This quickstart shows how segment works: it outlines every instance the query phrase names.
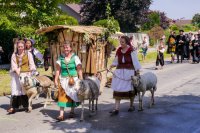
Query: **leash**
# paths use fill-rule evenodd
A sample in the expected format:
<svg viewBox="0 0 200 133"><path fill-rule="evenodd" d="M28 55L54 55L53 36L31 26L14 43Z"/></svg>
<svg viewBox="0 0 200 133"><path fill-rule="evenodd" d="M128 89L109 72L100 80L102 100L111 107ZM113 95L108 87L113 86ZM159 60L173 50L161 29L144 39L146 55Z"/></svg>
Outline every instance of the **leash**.
<svg viewBox="0 0 200 133"><path fill-rule="evenodd" d="M114 76L119 79L125 81L131 81L133 79L125 79L118 77L115 73L108 69L106 70L114 75L112 76Z"/></svg>

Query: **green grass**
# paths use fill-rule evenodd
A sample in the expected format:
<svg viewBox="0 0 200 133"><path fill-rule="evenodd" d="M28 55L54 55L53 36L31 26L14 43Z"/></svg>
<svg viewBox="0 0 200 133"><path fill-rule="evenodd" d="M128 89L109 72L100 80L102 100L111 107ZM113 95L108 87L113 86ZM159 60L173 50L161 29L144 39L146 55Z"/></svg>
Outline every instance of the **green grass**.
<svg viewBox="0 0 200 133"><path fill-rule="evenodd" d="M140 53L138 53L138 58L141 64L152 63L156 61L157 56L157 52L148 52L145 60L143 62L142 59L142 54ZM108 59L108 66L107 64L108 68L112 63L114 59L114 57L112 57ZM164 54L164 59L166 59L170 58L170 54L166 54L166 51Z"/></svg>
<svg viewBox="0 0 200 133"><path fill-rule="evenodd" d="M9 71L5 70L0 70L0 96L4 94L2 93L9 94L10 94L10 89L11 91L10 87L10 84L11 78L9 74Z"/></svg>
<svg viewBox="0 0 200 133"><path fill-rule="evenodd" d="M148 52L145 60L142 60L142 54L140 53L138 53L138 58L141 64L152 63L156 61L157 56L157 52L149 52L149 54ZM164 54L164 60L170 58L170 54L166 54L166 51Z"/></svg>

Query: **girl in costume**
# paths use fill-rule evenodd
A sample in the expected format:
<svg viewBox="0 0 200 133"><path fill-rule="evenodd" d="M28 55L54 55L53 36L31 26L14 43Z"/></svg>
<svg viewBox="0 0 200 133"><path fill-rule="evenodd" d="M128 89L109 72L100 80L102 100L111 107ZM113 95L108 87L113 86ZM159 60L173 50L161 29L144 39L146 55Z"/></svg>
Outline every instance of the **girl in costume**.
<svg viewBox="0 0 200 133"><path fill-rule="evenodd" d="M69 118L73 118L74 116L74 108L78 106L79 105L79 101L77 97L76 90L75 92L76 88L77 84L76 84L79 79L83 79L82 74L82 67L81 62L78 56L73 53L71 43L69 42L64 42L63 47L63 53L59 58L56 63L56 67L55 84L58 88L58 105L60 108L60 113L58 117L57 118L58 121L63 121L64 119L64 108L66 107L70 107L71 109L71 111L69 115ZM70 85L70 77L73 77L75 84L74 85Z"/></svg>

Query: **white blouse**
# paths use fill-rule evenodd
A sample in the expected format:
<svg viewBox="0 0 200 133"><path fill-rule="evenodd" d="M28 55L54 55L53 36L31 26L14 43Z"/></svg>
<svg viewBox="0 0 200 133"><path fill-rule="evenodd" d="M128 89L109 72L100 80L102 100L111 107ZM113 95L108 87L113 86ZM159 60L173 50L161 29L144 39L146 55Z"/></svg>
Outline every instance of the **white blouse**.
<svg viewBox="0 0 200 133"><path fill-rule="evenodd" d="M140 63L138 59L137 51L133 51L132 53L131 51L131 56L134 67L136 71L141 69L141 67ZM112 64L112 65L117 66L118 64L118 56L116 56ZM122 58L122 62L125 62L124 58Z"/></svg>

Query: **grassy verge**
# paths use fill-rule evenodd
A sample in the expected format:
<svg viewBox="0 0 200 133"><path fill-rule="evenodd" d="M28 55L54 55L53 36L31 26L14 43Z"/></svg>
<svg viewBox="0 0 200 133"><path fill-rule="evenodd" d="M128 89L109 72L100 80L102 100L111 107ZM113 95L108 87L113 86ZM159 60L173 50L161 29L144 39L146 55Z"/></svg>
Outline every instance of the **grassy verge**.
<svg viewBox="0 0 200 133"><path fill-rule="evenodd" d="M11 83L11 78L9 74L9 71L7 70L0 70L0 96L4 95L3 94L3 93L8 94L12 93L11 92L10 81ZM46 71L45 72L43 68L38 68L37 70L40 74L41 75L47 75L51 76L51 70Z"/></svg>
<svg viewBox="0 0 200 133"><path fill-rule="evenodd" d="M2 93L10 94L10 84L11 78L9 74L9 71L5 70L0 70L0 96L4 94Z"/></svg>
<svg viewBox="0 0 200 133"><path fill-rule="evenodd" d="M157 52L149 52L149 54L148 52L145 60L142 60L142 54L140 53L138 53L138 58L141 64L151 63L156 62L157 54ZM168 54L164 53L164 59L169 59L170 58L170 54Z"/></svg>
<svg viewBox="0 0 200 133"><path fill-rule="evenodd" d="M140 53L138 53L138 58L141 64L151 63L156 62L157 54L157 52L151 52L147 53L146 59L143 61L142 58L142 54ZM108 65L109 67L112 63L114 59L114 57L112 57L108 59ZM170 58L170 54L168 54L164 53L164 59L169 59Z"/></svg>

